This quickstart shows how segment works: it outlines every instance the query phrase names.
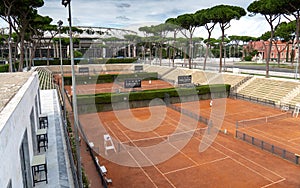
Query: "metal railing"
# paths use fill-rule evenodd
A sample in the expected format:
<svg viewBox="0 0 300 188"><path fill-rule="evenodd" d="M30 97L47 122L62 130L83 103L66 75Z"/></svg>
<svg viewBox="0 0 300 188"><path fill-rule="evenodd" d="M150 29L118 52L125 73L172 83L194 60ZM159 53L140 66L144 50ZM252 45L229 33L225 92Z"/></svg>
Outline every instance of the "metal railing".
<svg viewBox="0 0 300 188"><path fill-rule="evenodd" d="M275 155L291 162L298 165L299 163L299 155L291 152L279 147L264 141L249 135L238 130L236 130L236 138L240 139L246 142L262 149L263 150L267 151Z"/></svg>
<svg viewBox="0 0 300 188"><path fill-rule="evenodd" d="M262 104L271 106L276 107L275 101L267 99L264 99L256 97L246 95L237 93L230 93L230 95L231 97L236 99L240 99L253 102Z"/></svg>

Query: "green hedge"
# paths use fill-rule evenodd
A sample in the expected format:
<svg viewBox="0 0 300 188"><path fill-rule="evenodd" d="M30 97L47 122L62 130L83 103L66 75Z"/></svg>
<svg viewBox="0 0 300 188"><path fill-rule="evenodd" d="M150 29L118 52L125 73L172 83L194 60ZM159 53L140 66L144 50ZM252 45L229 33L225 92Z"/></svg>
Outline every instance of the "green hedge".
<svg viewBox="0 0 300 188"><path fill-rule="evenodd" d="M34 66L47 66L47 60L34 60ZM49 60L49 65L60 65L61 63L60 64L60 59L55 59L53 60ZM71 65L71 61L68 59L63 59L63 65ZM79 60L74 60L74 64L78 64L81 63L81 61ZM83 60L82 63L83 62L84 62Z"/></svg>
<svg viewBox="0 0 300 188"><path fill-rule="evenodd" d="M220 93L218 92L225 93L223 92L229 93L230 89L230 85L227 85L220 84L216 85L207 85L197 86L196 88L173 88L154 90L148 90L136 92L130 92L129 97L129 101L134 101L151 100L157 98L164 99L165 94L169 94L170 97L177 97L194 95L195 93L195 89L196 89L198 95L201 95L213 93ZM125 97L129 95L126 93L122 93L118 94L113 93L101 93L103 94L89 95L78 95L78 105L101 104L108 104L112 102L123 102Z"/></svg>
<svg viewBox="0 0 300 188"><path fill-rule="evenodd" d="M80 85L85 84L94 84L109 83L113 83L117 78L117 81L122 82L126 79L133 78L139 78L143 80L157 80L158 78L158 73L154 72L146 73L148 72L138 72L140 73L122 74L107 74L95 76L94 75L88 76L90 75L77 75L76 78L76 84ZM70 76L65 76L64 79L65 85L71 85L72 83L72 77Z"/></svg>
<svg viewBox="0 0 300 188"><path fill-rule="evenodd" d="M132 63L138 60L135 58L110 58L108 59L101 59L85 60L81 60L75 59L74 62L75 65L80 64L119 64ZM35 66L47 66L47 60L35 60L34 63ZM49 60L49 65L60 65L60 59L56 58L53 60ZM71 65L71 63L70 59L63 59L63 65Z"/></svg>
<svg viewBox="0 0 300 188"><path fill-rule="evenodd" d="M0 65L0 72L8 72L9 70L9 64L4 64L6 65Z"/></svg>

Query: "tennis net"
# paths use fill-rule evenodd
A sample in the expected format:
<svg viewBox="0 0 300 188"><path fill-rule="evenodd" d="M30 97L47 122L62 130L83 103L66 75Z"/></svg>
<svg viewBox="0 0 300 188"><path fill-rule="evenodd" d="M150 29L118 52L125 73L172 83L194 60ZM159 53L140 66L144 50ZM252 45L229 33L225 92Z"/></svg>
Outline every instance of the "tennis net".
<svg viewBox="0 0 300 188"><path fill-rule="evenodd" d="M255 125L268 123L271 122L277 121L291 117L292 114L289 112L285 112L287 113L283 113L269 116L265 117L256 118L245 120L237 121L236 126L237 129L240 128L244 127L249 126Z"/></svg>
<svg viewBox="0 0 300 188"><path fill-rule="evenodd" d="M164 143L169 144L167 143L177 142L175 141L189 140L193 137L196 137L201 138L204 134L207 129L208 128L200 128L196 129L188 131L181 131L168 135L159 136L155 137L144 138L142 139L131 140L123 142L119 142L118 145L118 151L126 150L127 148L134 147L142 147L153 146L157 144Z"/></svg>

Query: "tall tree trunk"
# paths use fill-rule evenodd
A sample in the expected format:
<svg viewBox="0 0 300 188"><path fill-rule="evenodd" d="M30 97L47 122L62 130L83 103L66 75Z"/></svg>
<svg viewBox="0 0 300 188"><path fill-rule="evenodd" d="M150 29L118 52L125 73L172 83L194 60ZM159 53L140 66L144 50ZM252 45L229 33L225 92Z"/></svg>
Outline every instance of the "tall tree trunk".
<svg viewBox="0 0 300 188"><path fill-rule="evenodd" d="M12 57L12 43L11 39L12 31L11 22L9 25L9 37L8 41L9 45L9 72L13 72L13 68ZM9 19L10 21L10 18Z"/></svg>
<svg viewBox="0 0 300 188"><path fill-rule="evenodd" d="M189 69L192 69L192 44L193 46L192 39L192 34L190 34L189 45L189 57L188 61L189 65Z"/></svg>
<svg viewBox="0 0 300 188"><path fill-rule="evenodd" d="M299 39L300 40L299 36L300 26L300 19L298 16L296 23L297 23L296 30L296 37L298 52L297 65L299 66L296 68L299 72L300 64L300 46L299 41L300 43ZM300 71L299 73L299 78L300 76ZM297 74L296 77L297 79ZM295 52L294 54L296 54Z"/></svg>
<svg viewBox="0 0 300 188"><path fill-rule="evenodd" d="M203 65L203 69L205 72L207 60L209 51L210 44L211 32L208 32L208 36L207 45L205 53L204 63Z"/></svg>
<svg viewBox="0 0 300 188"><path fill-rule="evenodd" d="M223 72L222 71L222 58L223 52L222 54L223 48L224 36L224 32L225 32L222 26L221 29L222 27L221 31L222 29L222 34L220 47L220 51L219 55L220 53L219 67L219 73Z"/></svg>
<svg viewBox="0 0 300 188"><path fill-rule="evenodd" d="M162 66L162 44L158 44L160 45L160 55L159 53L160 59L160 66Z"/></svg>
<svg viewBox="0 0 300 188"><path fill-rule="evenodd" d="M272 42L274 34L274 30L272 26L271 27L271 36L269 44L268 52L266 62L266 78L269 78L269 65L271 54L272 46Z"/></svg>
<svg viewBox="0 0 300 188"><path fill-rule="evenodd" d="M21 72L23 70L24 58L24 48L25 40L24 42L25 35L25 31L21 31L20 35L21 33L20 48L20 59L18 71Z"/></svg>
<svg viewBox="0 0 300 188"><path fill-rule="evenodd" d="M175 62L175 58L177 50L175 44L176 46L176 34L177 34L175 30L174 32L174 38L173 51L172 63L172 67L174 67Z"/></svg>

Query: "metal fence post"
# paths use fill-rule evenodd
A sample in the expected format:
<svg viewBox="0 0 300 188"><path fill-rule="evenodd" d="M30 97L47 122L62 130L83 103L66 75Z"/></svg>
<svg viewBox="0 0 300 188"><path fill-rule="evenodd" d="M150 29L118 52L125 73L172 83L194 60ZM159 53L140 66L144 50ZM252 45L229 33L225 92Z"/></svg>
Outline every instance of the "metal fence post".
<svg viewBox="0 0 300 188"><path fill-rule="evenodd" d="M299 158L300 156L297 154L295 154L295 164L299 164Z"/></svg>

